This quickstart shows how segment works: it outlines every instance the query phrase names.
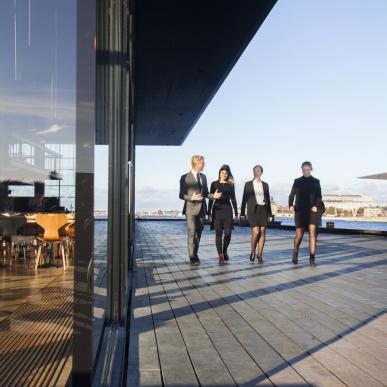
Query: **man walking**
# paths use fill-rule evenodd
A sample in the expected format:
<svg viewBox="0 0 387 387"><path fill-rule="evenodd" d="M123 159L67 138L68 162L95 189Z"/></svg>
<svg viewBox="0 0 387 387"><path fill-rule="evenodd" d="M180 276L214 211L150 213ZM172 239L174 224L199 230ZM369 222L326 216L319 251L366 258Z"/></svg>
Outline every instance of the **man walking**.
<svg viewBox="0 0 387 387"><path fill-rule="evenodd" d="M205 166L204 157L199 155L193 155L191 161L192 167L191 171L181 176L179 198L184 200L183 214L186 216L188 231L188 250L190 262L193 265L199 265L200 261L198 256L198 252L201 235L204 226L206 210L206 198L211 199L218 199L223 195L217 191L213 194L209 193L208 189L206 176L202 172Z"/></svg>

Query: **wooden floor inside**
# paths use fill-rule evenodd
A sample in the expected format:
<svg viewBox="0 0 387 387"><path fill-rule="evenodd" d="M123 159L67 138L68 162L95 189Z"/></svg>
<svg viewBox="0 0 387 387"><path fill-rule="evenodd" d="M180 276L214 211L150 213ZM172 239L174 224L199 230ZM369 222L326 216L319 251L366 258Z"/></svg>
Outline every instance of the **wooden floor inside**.
<svg viewBox="0 0 387 387"><path fill-rule="evenodd" d="M139 222L137 226L136 268L131 321L127 386L319 386L387 386L387 239L379 237L349 236L321 234L318 241L317 268L308 267L307 238L302 246L299 265L294 267L291 262L293 232L278 230L268 230L263 266L249 261L249 228L235 228L229 252L232 261L223 267L217 264L213 233L206 229L203 235L199 255L202 263L199 268L187 265L186 227L184 222Z"/></svg>
<svg viewBox="0 0 387 387"><path fill-rule="evenodd" d="M25 265L17 264L0 269L1 282L0 283L0 386L65 386L71 370L72 307L73 303L73 272L71 268L65 271L61 268L50 268L34 270L27 269Z"/></svg>

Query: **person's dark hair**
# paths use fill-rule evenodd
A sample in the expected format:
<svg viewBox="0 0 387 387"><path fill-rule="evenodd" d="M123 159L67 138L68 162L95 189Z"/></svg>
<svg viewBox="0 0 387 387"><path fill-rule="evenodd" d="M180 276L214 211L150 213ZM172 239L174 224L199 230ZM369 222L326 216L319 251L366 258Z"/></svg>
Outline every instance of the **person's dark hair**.
<svg viewBox="0 0 387 387"><path fill-rule="evenodd" d="M262 174L263 172L263 167L260 165L255 165L253 168L253 172L256 168L260 168Z"/></svg>
<svg viewBox="0 0 387 387"><path fill-rule="evenodd" d="M230 168L229 165L222 165L219 170L218 175L218 181L220 181L220 175L221 171L225 171L229 174L228 175L227 181L232 184L234 184L234 179Z"/></svg>
<svg viewBox="0 0 387 387"><path fill-rule="evenodd" d="M307 166L311 168L312 169L313 169L312 164L310 161L304 161L301 166L301 168L305 166Z"/></svg>

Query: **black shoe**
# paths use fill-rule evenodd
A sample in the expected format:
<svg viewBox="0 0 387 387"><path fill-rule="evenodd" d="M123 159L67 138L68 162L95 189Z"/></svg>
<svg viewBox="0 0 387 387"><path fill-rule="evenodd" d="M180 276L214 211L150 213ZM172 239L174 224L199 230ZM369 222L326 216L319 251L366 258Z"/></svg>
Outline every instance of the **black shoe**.
<svg viewBox="0 0 387 387"><path fill-rule="evenodd" d="M254 262L255 260L255 255L256 257L255 252L252 252L250 255L250 262Z"/></svg>
<svg viewBox="0 0 387 387"><path fill-rule="evenodd" d="M194 266L196 266L200 265L200 261L199 258L193 257L195 258L190 258L190 264Z"/></svg>
<svg viewBox="0 0 387 387"><path fill-rule="evenodd" d="M257 256L258 263L263 264L263 258L259 256Z"/></svg>
<svg viewBox="0 0 387 387"><path fill-rule="evenodd" d="M298 264L298 251L294 251L293 254L292 259L292 263L294 264Z"/></svg>
<svg viewBox="0 0 387 387"><path fill-rule="evenodd" d="M224 257L224 261L229 261L229 257L227 253L228 252L225 252L223 253Z"/></svg>
<svg viewBox="0 0 387 387"><path fill-rule="evenodd" d="M311 267L315 267L316 265L315 261L315 257L314 256L310 256L309 261L309 263Z"/></svg>

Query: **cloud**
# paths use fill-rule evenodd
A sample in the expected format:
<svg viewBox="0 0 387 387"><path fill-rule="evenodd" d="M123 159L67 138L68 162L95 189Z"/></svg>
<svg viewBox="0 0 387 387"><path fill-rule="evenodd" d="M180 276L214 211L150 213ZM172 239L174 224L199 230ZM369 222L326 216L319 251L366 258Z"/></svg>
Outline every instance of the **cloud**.
<svg viewBox="0 0 387 387"><path fill-rule="evenodd" d="M0 113L4 116L13 117L32 117L46 119L52 119L53 113L50 108L50 99L47 97L36 97L36 95L29 96L27 95L0 95ZM75 118L76 107L75 100L72 96L69 96L67 101L58 102L56 109L56 117L62 121L73 121Z"/></svg>
<svg viewBox="0 0 387 387"><path fill-rule="evenodd" d="M339 185L335 183L328 183L326 184L322 183L322 192L326 194L338 194L340 191L341 190Z"/></svg>
<svg viewBox="0 0 387 387"><path fill-rule="evenodd" d="M49 128L42 130L38 130L37 132L35 128L34 132L35 134L40 135L51 134L59 132L69 127L67 126L69 125L62 125L54 124L49 127Z"/></svg>
<svg viewBox="0 0 387 387"><path fill-rule="evenodd" d="M344 188L345 193L356 194L364 194L370 196L373 200L377 202L387 202L387 181L369 181L363 180L365 181L359 181Z"/></svg>
<svg viewBox="0 0 387 387"><path fill-rule="evenodd" d="M161 209L182 209L183 203L178 197L178 193L177 189L169 189L157 188L149 186L144 186L136 189L136 209L141 210L149 210L151 211Z"/></svg>
<svg viewBox="0 0 387 387"><path fill-rule="evenodd" d="M182 209L183 203L178 197L178 189L174 189L144 185L136 188L136 210L147 210L152 211L160 209L169 210ZM355 181L342 186L334 182L322 183L322 194L364 194L370 196L376 203L387 202L387 181ZM270 193L276 203L282 205L286 205L293 181L292 180L285 182L270 183ZM236 187L236 193L238 206L240 206L242 197L243 187L243 183L238 183Z"/></svg>
<svg viewBox="0 0 387 387"><path fill-rule="evenodd" d="M289 194L291 190L292 185L293 181L290 181L286 183L284 182L274 183L270 184L270 194L273 198L276 203L279 204L283 205L287 203L288 201Z"/></svg>

